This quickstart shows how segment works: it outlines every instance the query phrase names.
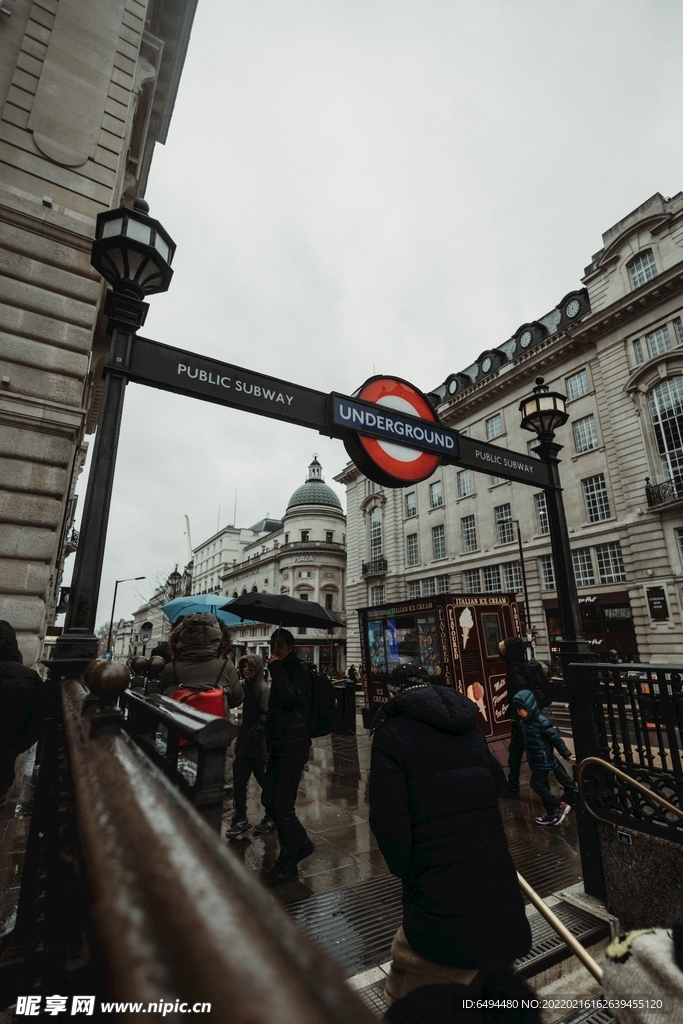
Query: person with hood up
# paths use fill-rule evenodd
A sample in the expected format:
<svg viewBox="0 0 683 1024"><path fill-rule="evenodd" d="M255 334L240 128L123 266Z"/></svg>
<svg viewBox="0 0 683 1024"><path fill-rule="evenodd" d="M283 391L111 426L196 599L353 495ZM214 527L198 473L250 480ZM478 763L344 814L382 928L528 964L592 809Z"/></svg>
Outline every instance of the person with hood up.
<svg viewBox="0 0 683 1024"><path fill-rule="evenodd" d="M426 670L414 665L399 665L388 683L389 700L374 718L369 791L370 825L391 873L403 881L403 921L392 943L392 961L384 995L390 1005L413 989L432 984L472 985L479 972L503 968L531 948L531 934L498 806L498 796L505 790L506 778L477 723L478 705L454 689L434 684Z"/></svg>
<svg viewBox="0 0 683 1024"><path fill-rule="evenodd" d="M517 718L521 726L529 767L531 771L530 786L542 799L546 814L536 817L536 823L543 826L558 826L565 820L576 797L576 788L573 781L555 755L555 748L568 762L575 763L574 757L555 727L540 711L535 695L530 689L518 691L512 699L511 711ZM562 801L553 794L550 788L549 775L552 770L564 791Z"/></svg>
<svg viewBox="0 0 683 1024"><path fill-rule="evenodd" d="M15 761L17 756L31 747L39 737L46 711L47 695L47 685L36 671L24 667L23 659L18 646L15 631L8 621L0 620L0 807L4 806L15 775Z"/></svg>
<svg viewBox="0 0 683 1024"><path fill-rule="evenodd" d="M252 772L262 790L265 782L267 757L266 726L270 689L264 678L263 658L255 656L243 656L239 662L239 671L244 680L244 697L241 726L237 737L233 767L233 795L234 809L233 820L226 833L227 838L234 838L246 832L252 827L247 817L247 785ZM268 833L275 829L275 824L265 807L266 812L262 820L254 827L257 833Z"/></svg>
<svg viewBox="0 0 683 1024"><path fill-rule="evenodd" d="M170 697L178 688L198 693L220 687L225 691L225 702L229 708L238 707L243 701L243 692L235 666L229 658L230 640L224 633L218 620L211 613L194 613L184 617L180 628L171 631L170 642L173 661L164 668L160 678L160 691Z"/></svg>
<svg viewBox="0 0 683 1024"><path fill-rule="evenodd" d="M517 637L509 637L499 643L500 654L507 664L507 692L510 703L515 694L521 689L531 689L535 694L540 710L551 703L550 690L550 682L542 666L534 659L528 660L526 656L527 645L525 640ZM522 758L524 751L524 742L518 718L514 715L510 715L511 725L511 737L508 749L508 787L505 796L519 798L519 783Z"/></svg>

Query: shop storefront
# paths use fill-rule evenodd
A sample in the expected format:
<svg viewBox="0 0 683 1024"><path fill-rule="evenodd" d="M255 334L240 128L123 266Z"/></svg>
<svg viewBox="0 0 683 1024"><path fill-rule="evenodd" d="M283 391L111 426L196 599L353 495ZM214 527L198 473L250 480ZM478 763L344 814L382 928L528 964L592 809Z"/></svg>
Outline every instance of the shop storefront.
<svg viewBox="0 0 683 1024"><path fill-rule="evenodd" d="M596 653L603 655L607 658L610 651L616 650L621 660L634 661L638 659L638 650L628 592L592 594L580 595L579 602L581 607L583 631L584 635ZM555 602L544 602L550 644L553 654L557 652L556 638L561 635L561 631L558 606Z"/></svg>

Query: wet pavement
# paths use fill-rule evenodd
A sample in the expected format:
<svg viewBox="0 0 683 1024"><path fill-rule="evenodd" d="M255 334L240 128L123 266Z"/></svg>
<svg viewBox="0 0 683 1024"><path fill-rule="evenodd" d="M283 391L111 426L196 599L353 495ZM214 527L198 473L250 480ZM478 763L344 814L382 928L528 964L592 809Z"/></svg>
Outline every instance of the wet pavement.
<svg viewBox="0 0 683 1024"><path fill-rule="evenodd" d="M326 736L313 740L312 756L304 771L297 801L297 815L310 834L316 848L314 854L299 864L299 880L274 890L283 903L288 903L388 874L388 870L369 826L368 787L371 738L358 717L357 736ZM560 827L538 827L533 819L544 812L539 800L529 789L527 767L523 765L519 800L501 800L500 807L512 857L519 871L543 897L581 880L581 873L574 813ZM229 842L230 850L255 872L270 868L279 853L276 833L258 837L252 830L243 838ZM259 787L252 777L249 788L248 817L253 824L263 816ZM228 826L232 818L232 802L227 800L223 826Z"/></svg>

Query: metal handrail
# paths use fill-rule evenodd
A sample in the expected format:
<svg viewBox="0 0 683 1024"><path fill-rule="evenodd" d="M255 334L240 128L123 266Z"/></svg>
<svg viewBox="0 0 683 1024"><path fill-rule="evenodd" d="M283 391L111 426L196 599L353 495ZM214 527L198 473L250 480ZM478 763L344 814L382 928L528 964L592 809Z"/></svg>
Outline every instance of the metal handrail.
<svg viewBox="0 0 683 1024"><path fill-rule="evenodd" d="M602 983L603 973L602 969L599 965L547 905L540 896L529 884L518 871L517 873L518 883L523 893L551 926L579 960L600 984Z"/></svg>
<svg viewBox="0 0 683 1024"><path fill-rule="evenodd" d="M667 812L672 813L683 821L683 811L672 804L659 794L636 780L609 762L601 758L592 756L582 760L577 770L577 784L583 805L593 818L604 823L613 825L616 823L611 819L602 817L595 812L586 801L584 795L584 775L585 767L590 764L596 764L606 769L649 798L660 804Z"/></svg>

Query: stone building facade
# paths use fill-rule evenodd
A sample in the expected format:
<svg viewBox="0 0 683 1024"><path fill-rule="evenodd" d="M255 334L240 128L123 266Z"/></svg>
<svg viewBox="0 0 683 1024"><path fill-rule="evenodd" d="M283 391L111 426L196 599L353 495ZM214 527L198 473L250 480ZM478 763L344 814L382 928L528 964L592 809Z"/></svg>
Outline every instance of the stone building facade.
<svg viewBox="0 0 683 1024"><path fill-rule="evenodd" d="M221 529L193 550L193 563L192 594L221 593L221 579L223 574L242 561L244 551L251 545L277 531L282 527L281 521L267 517L248 528L241 528L230 525Z"/></svg>
<svg viewBox="0 0 683 1024"><path fill-rule="evenodd" d="M598 653L616 649L624 658L669 663L680 660L683 650L683 192L671 198L655 195L603 234L603 246L587 266L581 287L569 293L547 315L521 325L508 340L487 350L462 371L452 373L429 396L445 425L533 459L536 437L520 428L519 402L532 391L537 374L568 397L569 421L555 439L563 445L561 472L574 566L586 635ZM548 658L559 628L554 576L543 493L530 487L451 466L441 468L428 480L406 489L381 489L349 465L336 479L347 485L348 549L347 576L348 656L352 662L360 657L356 608L439 592L513 592L524 601L517 526L519 522L529 595L529 621L536 634L539 657Z"/></svg>
<svg viewBox="0 0 683 1024"><path fill-rule="evenodd" d="M14 0L0 17L0 616L15 625L26 663L38 660L46 628L52 621L74 513L74 488L85 454L84 437L95 430L102 390L101 370L110 348L101 313L104 285L89 263L97 213L143 196L155 144L166 139L197 0Z"/></svg>
<svg viewBox="0 0 683 1024"><path fill-rule="evenodd" d="M289 501L280 528L260 537L244 548L242 559L220 576L225 596L236 597L253 592L279 593L316 602L334 611L345 621L346 519L338 496L324 481L320 464L314 455L304 484L295 490ZM293 629L300 658L316 664L324 671L343 674L345 670L345 630L337 629L331 634L325 631L306 627ZM275 626L258 624L232 627L233 638L239 653L255 653L267 657L269 653L269 637Z"/></svg>

